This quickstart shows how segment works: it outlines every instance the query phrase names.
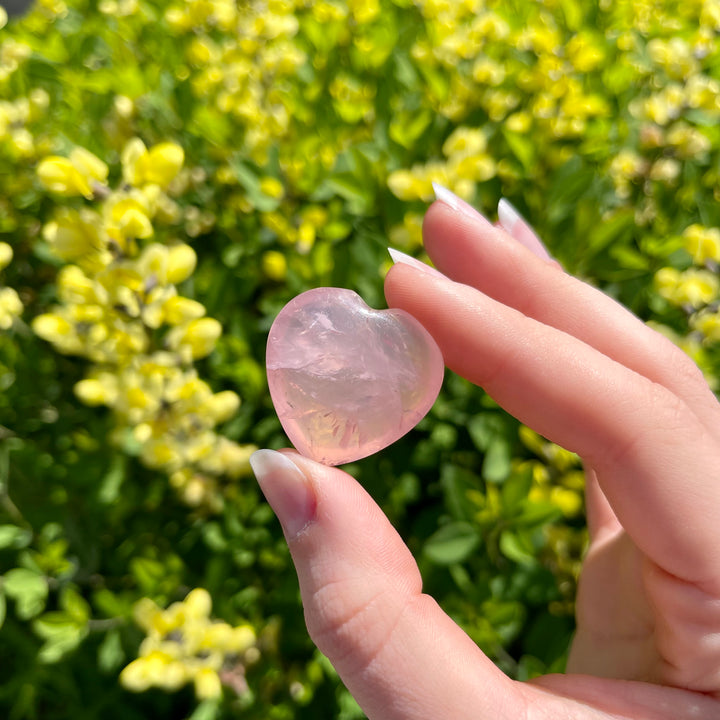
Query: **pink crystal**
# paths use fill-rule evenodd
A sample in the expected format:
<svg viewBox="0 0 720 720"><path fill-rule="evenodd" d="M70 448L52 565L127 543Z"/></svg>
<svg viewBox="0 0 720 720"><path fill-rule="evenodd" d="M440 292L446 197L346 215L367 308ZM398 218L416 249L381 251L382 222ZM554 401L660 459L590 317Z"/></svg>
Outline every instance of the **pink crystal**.
<svg viewBox="0 0 720 720"><path fill-rule="evenodd" d="M317 288L297 296L283 308L272 325L267 344L267 371L270 394L283 428L296 449L304 455L328 465L339 465L368 456L391 444L412 429L427 413L437 397L443 380L444 366L442 354L432 337L414 317L402 310L373 310L353 291L336 288Z"/></svg>

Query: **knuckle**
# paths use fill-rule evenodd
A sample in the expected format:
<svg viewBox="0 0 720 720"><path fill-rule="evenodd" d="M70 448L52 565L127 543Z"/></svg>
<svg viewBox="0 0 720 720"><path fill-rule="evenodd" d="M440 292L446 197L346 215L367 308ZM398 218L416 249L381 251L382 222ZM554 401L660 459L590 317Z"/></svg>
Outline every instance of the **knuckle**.
<svg viewBox="0 0 720 720"><path fill-rule="evenodd" d="M403 604L398 602L396 595L386 588L379 591L369 591L369 584L341 580L323 585L315 591L306 606L306 621L311 637L319 649L327 656L342 675L355 675L365 670L383 650L404 610Z"/></svg>

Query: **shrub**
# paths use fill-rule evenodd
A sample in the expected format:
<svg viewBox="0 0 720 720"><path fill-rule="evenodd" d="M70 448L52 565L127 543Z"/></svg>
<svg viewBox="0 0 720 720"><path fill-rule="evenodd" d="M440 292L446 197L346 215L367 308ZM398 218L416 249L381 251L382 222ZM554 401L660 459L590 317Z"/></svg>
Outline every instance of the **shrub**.
<svg viewBox="0 0 720 720"><path fill-rule="evenodd" d="M281 533L247 471L251 449L286 444L267 394L263 365L266 332L283 303L305 289L326 284L351 288L380 308L387 243L420 255L422 215L437 180L492 215L501 195L519 206L567 269L598 285L685 347L715 387L718 379L720 223L717 196L720 143L720 15L714 2L596 3L459 0L186 0L38 0L27 16L9 20L0 8L0 613L4 678L0 703L9 718L115 717L272 718L363 717L306 635L293 572ZM573 623L573 595L585 538L580 461L505 415L483 392L450 373L430 415L406 439L348 468L379 501L418 559L427 589L506 672L519 679L562 667Z"/></svg>

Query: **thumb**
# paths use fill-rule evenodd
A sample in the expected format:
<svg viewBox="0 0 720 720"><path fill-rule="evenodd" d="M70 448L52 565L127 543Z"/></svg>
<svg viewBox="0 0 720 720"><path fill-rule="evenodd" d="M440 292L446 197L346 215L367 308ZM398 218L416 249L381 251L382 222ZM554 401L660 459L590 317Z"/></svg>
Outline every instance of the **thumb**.
<svg viewBox="0 0 720 720"><path fill-rule="evenodd" d="M522 717L526 700L521 686L503 675L472 641L421 589L421 578L413 557L378 506L354 479L338 469L321 465L294 453L259 450L250 459L261 489L281 522L297 570L307 625L312 639L333 664L342 679L371 720L436 720L440 718L506 719Z"/></svg>

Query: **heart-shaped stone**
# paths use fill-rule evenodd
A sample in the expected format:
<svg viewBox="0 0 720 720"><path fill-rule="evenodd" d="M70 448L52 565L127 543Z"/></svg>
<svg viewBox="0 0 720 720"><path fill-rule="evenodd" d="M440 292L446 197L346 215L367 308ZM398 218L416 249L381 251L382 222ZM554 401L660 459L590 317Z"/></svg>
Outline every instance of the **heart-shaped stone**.
<svg viewBox="0 0 720 720"><path fill-rule="evenodd" d="M412 429L427 413L438 395L443 379L444 361L440 350L432 337L416 319L402 309L373 310L353 291L336 288L317 288L298 295L282 309L271 327L267 345L267 371L270 393L279 418L288 437L301 454L328 465L339 465L368 456L391 444Z"/></svg>

